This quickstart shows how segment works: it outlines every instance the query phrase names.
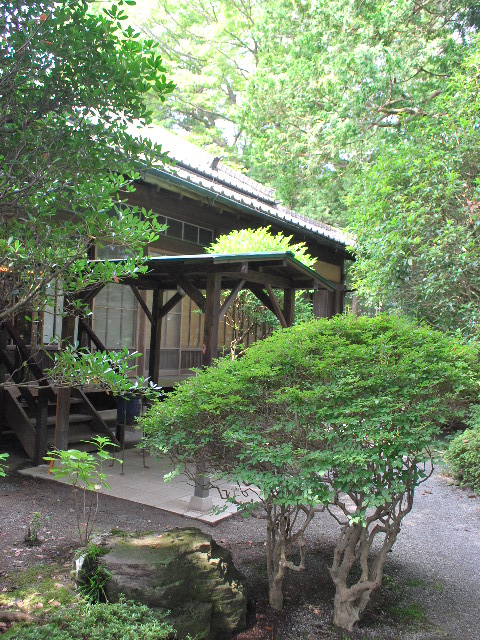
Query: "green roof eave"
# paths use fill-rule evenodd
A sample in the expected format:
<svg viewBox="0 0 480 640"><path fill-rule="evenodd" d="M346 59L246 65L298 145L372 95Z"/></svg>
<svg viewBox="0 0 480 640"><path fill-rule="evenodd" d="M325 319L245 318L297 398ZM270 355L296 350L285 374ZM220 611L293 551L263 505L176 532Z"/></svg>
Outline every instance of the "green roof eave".
<svg viewBox="0 0 480 640"><path fill-rule="evenodd" d="M338 290L338 285L330 281L319 274L314 270L308 267L296 258L292 252L256 252L236 254L208 254L161 256L151 256L146 259L146 263L152 265L169 265L182 264L189 265L233 263L247 262L248 263L265 261L266 262L280 260L289 265L313 282L321 283L325 287L333 291ZM123 259L113 259L108 262L121 263ZM103 262L102 259L97 262Z"/></svg>

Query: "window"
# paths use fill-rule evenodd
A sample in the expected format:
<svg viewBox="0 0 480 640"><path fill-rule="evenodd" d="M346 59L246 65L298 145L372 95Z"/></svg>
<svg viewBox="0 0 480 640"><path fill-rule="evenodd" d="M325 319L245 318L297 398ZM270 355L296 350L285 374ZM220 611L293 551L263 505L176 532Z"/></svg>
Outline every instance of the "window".
<svg viewBox="0 0 480 640"><path fill-rule="evenodd" d="M213 230L204 228L190 223L180 221L170 217L166 218L163 216L157 216L158 221L162 224L166 224L167 228L165 234L166 236L184 240L196 244L207 246L213 242L214 236Z"/></svg>
<svg viewBox="0 0 480 640"><path fill-rule="evenodd" d="M94 331L107 349L127 348L132 349L136 348L137 308L137 301L131 289L125 285L107 284L96 296L94 302Z"/></svg>

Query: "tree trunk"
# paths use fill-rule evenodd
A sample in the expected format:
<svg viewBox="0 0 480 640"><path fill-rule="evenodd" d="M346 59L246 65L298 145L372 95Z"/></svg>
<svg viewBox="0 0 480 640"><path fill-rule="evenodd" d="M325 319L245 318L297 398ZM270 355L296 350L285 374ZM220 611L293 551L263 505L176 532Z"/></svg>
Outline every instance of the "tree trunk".
<svg viewBox="0 0 480 640"><path fill-rule="evenodd" d="M334 618L333 620L335 625L350 632L352 632L360 617L360 614L357 606L354 606L352 599L345 592L345 590L337 586L334 602Z"/></svg>
<svg viewBox="0 0 480 640"><path fill-rule="evenodd" d="M274 578L271 584L269 590L269 603L272 608L277 611L281 611L283 608L283 599L284 601L283 592L283 576L279 578Z"/></svg>

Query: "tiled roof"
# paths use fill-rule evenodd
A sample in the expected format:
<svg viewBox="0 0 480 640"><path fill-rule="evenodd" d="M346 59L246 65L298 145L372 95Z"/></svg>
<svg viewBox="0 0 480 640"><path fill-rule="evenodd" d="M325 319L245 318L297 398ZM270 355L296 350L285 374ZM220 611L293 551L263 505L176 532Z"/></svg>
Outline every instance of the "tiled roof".
<svg viewBox="0 0 480 640"><path fill-rule="evenodd" d="M171 177L181 181L186 189L207 191L220 202L227 200L233 206L245 207L261 215L264 219L284 225L290 228L296 227L308 235L323 238L343 247L349 244L349 237L340 230L320 222L302 216L289 209L276 200L274 190L270 189L220 162L221 160L181 137L158 127L141 132L163 145L163 149L177 163L172 166L153 167L146 170L144 176Z"/></svg>

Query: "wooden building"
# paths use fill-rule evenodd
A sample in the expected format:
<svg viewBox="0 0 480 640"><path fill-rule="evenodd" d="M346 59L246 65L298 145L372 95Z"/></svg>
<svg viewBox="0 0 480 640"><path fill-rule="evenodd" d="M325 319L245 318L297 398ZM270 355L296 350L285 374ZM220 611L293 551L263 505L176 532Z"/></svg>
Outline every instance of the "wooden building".
<svg viewBox="0 0 480 640"><path fill-rule="evenodd" d="M173 166L143 168L135 193L129 195L129 202L153 210L168 229L149 250L149 270L139 278L105 285L85 295L94 312L88 319L62 318L63 297L57 292L55 306L47 310L36 326L26 326L20 318L4 323L0 336L0 376L19 381L19 363L23 363L32 379L43 380L44 357L38 347L60 334L95 349L115 349L126 347L144 354L138 362L138 374L148 375L161 386L168 387L190 375L191 368L209 364L232 339L232 328L225 319L228 308L242 289L249 289L278 319L282 326L290 326L294 320L295 291L306 290L312 296L315 315L328 317L343 311L345 261L350 259L345 234L333 228L297 215L277 202L273 191L222 164L219 160L165 131L164 147L177 162ZM13 430L32 459L39 462L51 440L49 425L57 424L56 445L61 449L75 442L75 430L85 438L85 427L97 432L110 433L108 421L114 411L87 391L76 391L73 398L57 406L57 390L42 381L39 389L9 386L3 394L0 431ZM304 241L317 261L313 271L304 267L290 253L244 254L216 256L205 253L205 248L216 238L235 229L267 227L274 233L280 232L293 236L293 242ZM122 247L107 247L96 251L95 258L101 260L122 260ZM246 339L260 338L265 329L257 327Z"/></svg>

